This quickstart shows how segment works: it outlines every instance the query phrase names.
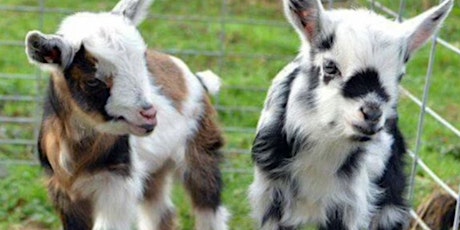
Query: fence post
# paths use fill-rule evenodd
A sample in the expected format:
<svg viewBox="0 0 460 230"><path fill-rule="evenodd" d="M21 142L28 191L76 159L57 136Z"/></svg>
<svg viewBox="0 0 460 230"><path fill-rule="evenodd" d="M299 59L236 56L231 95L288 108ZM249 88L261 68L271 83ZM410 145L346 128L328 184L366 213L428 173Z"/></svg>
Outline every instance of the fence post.
<svg viewBox="0 0 460 230"><path fill-rule="evenodd" d="M403 17L406 6L406 2L405 0L401 0L400 3L399 9L398 18L397 17L398 22L402 22L403 21Z"/></svg>
<svg viewBox="0 0 460 230"><path fill-rule="evenodd" d="M329 0L329 3L328 8L330 9L334 8L333 7L334 0Z"/></svg>
<svg viewBox="0 0 460 230"><path fill-rule="evenodd" d="M220 45L218 67L218 75L221 76L224 70L226 54L226 43L225 45L227 33L226 32L226 28L228 12L228 5L227 0L222 0L221 7L220 25L221 29L220 38ZM220 105L220 94L218 94L213 98L215 99L214 104L214 105L217 109Z"/></svg>
<svg viewBox="0 0 460 230"><path fill-rule="evenodd" d="M456 210L454 220L453 230L458 230L460 226L460 185L459 187L457 199L456 206Z"/></svg>
<svg viewBox="0 0 460 230"><path fill-rule="evenodd" d="M415 179L417 168L417 161L419 157L419 154L421 150L421 145L422 145L421 141L424 129L424 123L426 114L426 110L428 101L431 84L433 68L434 66L435 56L437 45L437 34L435 34L432 40L432 44L427 72L422 102L421 111L418 124L416 140L415 153L414 159L412 167L409 188L409 204L413 205L414 194L415 184Z"/></svg>

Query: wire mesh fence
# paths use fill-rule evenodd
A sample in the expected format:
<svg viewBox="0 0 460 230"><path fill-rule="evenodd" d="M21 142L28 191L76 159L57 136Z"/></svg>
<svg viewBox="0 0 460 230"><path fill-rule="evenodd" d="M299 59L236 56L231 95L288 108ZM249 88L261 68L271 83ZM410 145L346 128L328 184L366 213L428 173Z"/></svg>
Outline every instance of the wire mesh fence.
<svg viewBox="0 0 460 230"><path fill-rule="evenodd" d="M212 43L201 46L190 46L186 41L179 46L167 42L159 48L163 51L177 55L189 62L212 69L223 77L226 83L220 96L213 99L221 117L230 118L225 124L224 131L230 141L225 151L230 156L249 154L249 147L255 131L254 125L259 114L269 81L279 69L257 72L257 68L263 68L267 65L282 66L292 59L295 52L280 52L276 49L269 53L261 53L255 52L237 42L232 43L232 39L238 39L232 31L237 27L247 27L253 31L261 27L273 29L273 33L284 33L290 30L282 15L274 19L261 19L256 16L264 13L256 11L246 11L245 7L249 7L251 3L246 6L235 7L236 3L244 4L239 1L223 0L212 2L213 11L208 14L167 14L159 10L152 14L148 22L165 23L169 26L178 26L173 30L181 30L182 26L192 27L199 31L204 30L213 36ZM0 165L23 164L37 165L34 155L41 110L42 97L47 79L46 75L26 65L23 43L21 39L25 34L17 34L6 29L4 36L0 36L0 53L4 53L0 65L0 138ZM414 144L410 143L409 156L413 158L410 174L410 187L408 193L409 198L412 202L417 186L416 180L417 172L421 170L450 195L458 200L460 194L439 177L420 156L426 116L438 122L440 127L453 134L457 143L460 139L460 131L442 116L427 106L432 79L434 71L443 71L433 68L438 46L444 47L451 55L460 56L460 49L437 36L433 40L426 72L425 84L421 99L406 89L402 88L402 94L419 107L420 112ZM83 6L72 8L62 8L57 5L48 6L46 0L37 0L35 4L20 3L0 4L0 12L13 15L18 18L34 17L32 28L52 32L56 27L49 28L45 23L50 22L57 23L66 15L79 10L92 10ZM339 5L356 6L364 5L402 21L406 7L411 5L404 0L400 0L398 9L388 7L378 1L371 0L353 1L325 0L325 6L334 7ZM259 84L252 85L251 80L233 81L230 76L235 73L247 74L249 79L255 76L265 74L265 81ZM225 173L252 173L251 168L240 168L232 164L227 164ZM206 40L206 35L191 31L189 41L195 43ZM241 62L254 62L254 69L241 72L235 72ZM411 213L422 229L429 229L412 209ZM239 122L238 117L251 115L254 119L249 122ZM457 207L454 229L458 229L460 214ZM252 102L241 105L239 97ZM10 55L15 56L18 61L10 61ZM235 99L229 102L225 97L232 97ZM15 21L11 21L11 26L15 26ZM260 1L264 4L276 4ZM108 6L117 2L113 0Z"/></svg>

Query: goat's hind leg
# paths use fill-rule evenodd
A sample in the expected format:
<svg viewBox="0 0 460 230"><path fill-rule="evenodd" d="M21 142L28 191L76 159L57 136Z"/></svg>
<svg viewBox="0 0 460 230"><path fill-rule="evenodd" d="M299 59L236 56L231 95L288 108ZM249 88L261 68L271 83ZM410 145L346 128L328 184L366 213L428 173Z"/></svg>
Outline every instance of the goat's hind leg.
<svg viewBox="0 0 460 230"><path fill-rule="evenodd" d="M195 229L200 230L224 230L228 229L227 225L227 221L229 214L225 208L221 204L221 198L222 182L221 173L219 167L220 156L216 153L211 154L202 152L194 152L193 155L187 157L188 159L187 166L183 178L186 189L190 195L191 198L196 220Z"/></svg>
<svg viewBox="0 0 460 230"><path fill-rule="evenodd" d="M93 230L120 230L131 229L133 223L137 213L137 204L141 197L143 188L142 183L139 177L133 176L135 173L130 176L124 175L119 175L109 172L104 172L101 176L100 180L94 181L90 184L83 187L96 187L95 191L92 192L94 201L94 217L95 217Z"/></svg>
<svg viewBox="0 0 460 230"><path fill-rule="evenodd" d="M186 189L190 195L195 214L196 223L194 227L198 230L224 230L228 229L227 222L229 214L225 208L221 204L221 193L223 184L221 172L219 167L222 157L220 150L224 143L221 132L214 121L215 112L212 108L212 106L207 98L205 101L205 112L199 123L199 128L193 137L188 141L185 155L185 159L183 171L183 181Z"/></svg>

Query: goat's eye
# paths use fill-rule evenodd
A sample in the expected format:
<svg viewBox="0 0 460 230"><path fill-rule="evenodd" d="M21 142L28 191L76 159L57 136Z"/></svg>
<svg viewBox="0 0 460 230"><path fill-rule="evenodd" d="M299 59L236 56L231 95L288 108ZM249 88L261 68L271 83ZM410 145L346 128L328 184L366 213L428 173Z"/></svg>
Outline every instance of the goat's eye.
<svg viewBox="0 0 460 230"><path fill-rule="evenodd" d="M94 87L92 88L100 86L102 83L103 82L98 79L94 78L92 79L91 79L87 81L86 80L86 85L90 87Z"/></svg>
<svg viewBox="0 0 460 230"><path fill-rule="evenodd" d="M323 69L324 73L330 76L339 76L341 74L336 64L332 61L328 60L329 61L325 61L323 65Z"/></svg>

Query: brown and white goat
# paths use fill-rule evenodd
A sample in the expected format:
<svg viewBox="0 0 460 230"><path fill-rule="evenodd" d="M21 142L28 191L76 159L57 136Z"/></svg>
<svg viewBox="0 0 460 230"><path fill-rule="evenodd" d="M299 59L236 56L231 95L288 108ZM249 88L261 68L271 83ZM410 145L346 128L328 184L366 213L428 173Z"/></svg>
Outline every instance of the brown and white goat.
<svg viewBox="0 0 460 230"><path fill-rule="evenodd" d="M44 114L38 143L39 157L50 178L48 187L50 195L61 218L64 229L130 229L137 216L139 229L176 229L174 209L169 195L171 176L178 174L191 198L196 218L195 228L200 230L225 229L228 213L221 205L222 180L219 165L221 158L219 151L223 144L222 134L214 120L216 114L207 95L207 91L216 93L221 83L216 78L194 75L182 61L174 57L154 51L149 51L136 27L144 19L152 0L121 0L111 12L95 13L82 12L67 17L61 24L57 34L47 35L37 31L28 32L26 39L26 52L30 62L51 71L48 94L45 99Z"/></svg>

